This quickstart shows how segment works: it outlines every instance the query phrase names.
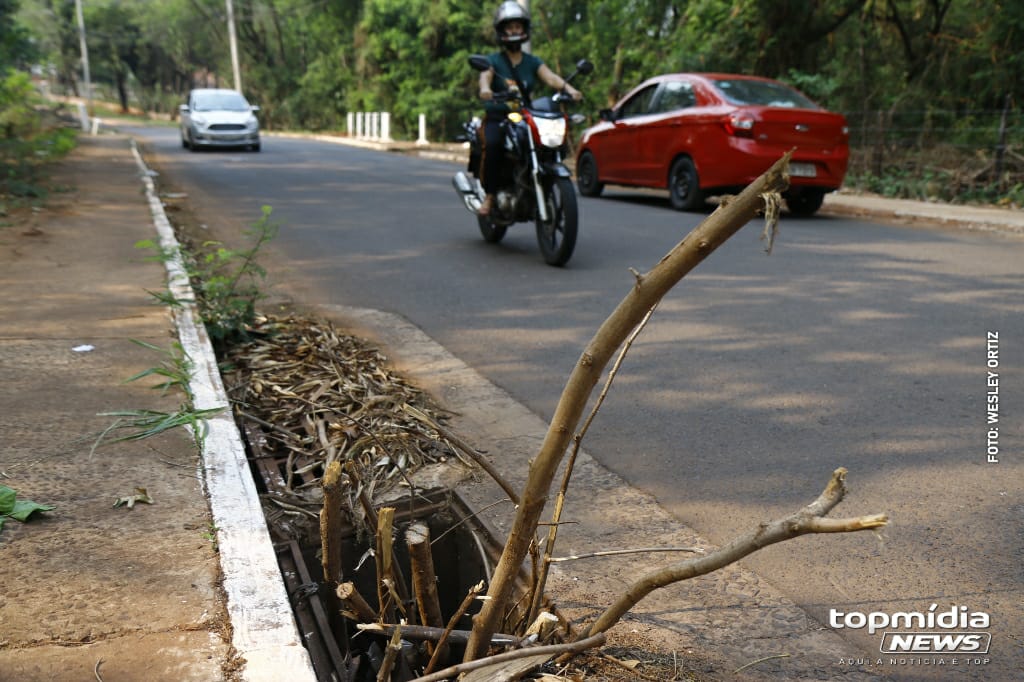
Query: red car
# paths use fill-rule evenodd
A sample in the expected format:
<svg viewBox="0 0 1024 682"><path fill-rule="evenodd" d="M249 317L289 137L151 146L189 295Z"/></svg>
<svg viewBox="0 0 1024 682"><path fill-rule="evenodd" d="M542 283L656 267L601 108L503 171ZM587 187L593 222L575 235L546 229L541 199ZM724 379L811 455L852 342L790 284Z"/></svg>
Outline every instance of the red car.
<svg viewBox="0 0 1024 682"><path fill-rule="evenodd" d="M671 206L679 210L702 209L708 196L740 192L788 151L795 149L790 164L790 188L784 196L791 214L808 217L820 209L825 193L839 189L846 172L849 157L847 124L843 115L825 110L797 90L768 78L718 73L681 73L657 76L642 83L610 109L600 111L601 122L584 131L576 158L577 185L583 196L598 196L606 184L669 189Z"/></svg>

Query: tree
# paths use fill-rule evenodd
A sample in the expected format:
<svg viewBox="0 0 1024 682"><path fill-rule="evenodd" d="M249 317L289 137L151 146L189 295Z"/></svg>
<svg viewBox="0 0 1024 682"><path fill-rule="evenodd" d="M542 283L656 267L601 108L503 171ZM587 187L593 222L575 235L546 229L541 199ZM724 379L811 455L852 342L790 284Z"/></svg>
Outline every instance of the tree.
<svg viewBox="0 0 1024 682"><path fill-rule="evenodd" d="M4 76L4 68L23 64L29 59L33 52L28 33L24 28L15 22L15 15L19 9L19 0L0 0L0 77Z"/></svg>

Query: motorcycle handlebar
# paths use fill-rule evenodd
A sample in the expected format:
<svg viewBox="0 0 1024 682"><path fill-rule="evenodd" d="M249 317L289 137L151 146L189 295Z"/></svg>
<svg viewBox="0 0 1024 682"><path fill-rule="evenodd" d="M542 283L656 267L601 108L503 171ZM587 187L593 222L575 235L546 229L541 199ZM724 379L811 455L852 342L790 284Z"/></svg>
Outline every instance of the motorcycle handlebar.
<svg viewBox="0 0 1024 682"><path fill-rule="evenodd" d="M501 91L492 93L492 102L501 103L512 101L524 101L523 96L517 91ZM564 102L571 103L575 103L575 101L567 92L561 91L551 96L551 101L556 104Z"/></svg>

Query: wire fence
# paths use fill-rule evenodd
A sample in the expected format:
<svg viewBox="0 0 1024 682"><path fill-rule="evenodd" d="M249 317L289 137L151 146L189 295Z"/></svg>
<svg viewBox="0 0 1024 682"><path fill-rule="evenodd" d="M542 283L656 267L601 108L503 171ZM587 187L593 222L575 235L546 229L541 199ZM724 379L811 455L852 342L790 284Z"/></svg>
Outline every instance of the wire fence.
<svg viewBox="0 0 1024 682"><path fill-rule="evenodd" d="M920 110L866 110L845 113L849 127L851 156L846 185L899 197L1024 204L1024 111L1008 100L1004 109Z"/></svg>

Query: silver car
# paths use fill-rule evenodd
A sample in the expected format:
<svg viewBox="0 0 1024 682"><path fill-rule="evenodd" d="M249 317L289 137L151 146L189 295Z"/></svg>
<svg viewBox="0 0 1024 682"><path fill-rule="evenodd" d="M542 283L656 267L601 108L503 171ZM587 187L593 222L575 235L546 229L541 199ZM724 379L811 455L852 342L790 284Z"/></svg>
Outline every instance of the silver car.
<svg viewBox="0 0 1024 682"><path fill-rule="evenodd" d="M260 151L259 123L255 115L260 107L251 105L239 92L229 89L202 88L189 91L188 103L180 106L180 129L182 146L193 151L204 146L246 147L254 151Z"/></svg>

